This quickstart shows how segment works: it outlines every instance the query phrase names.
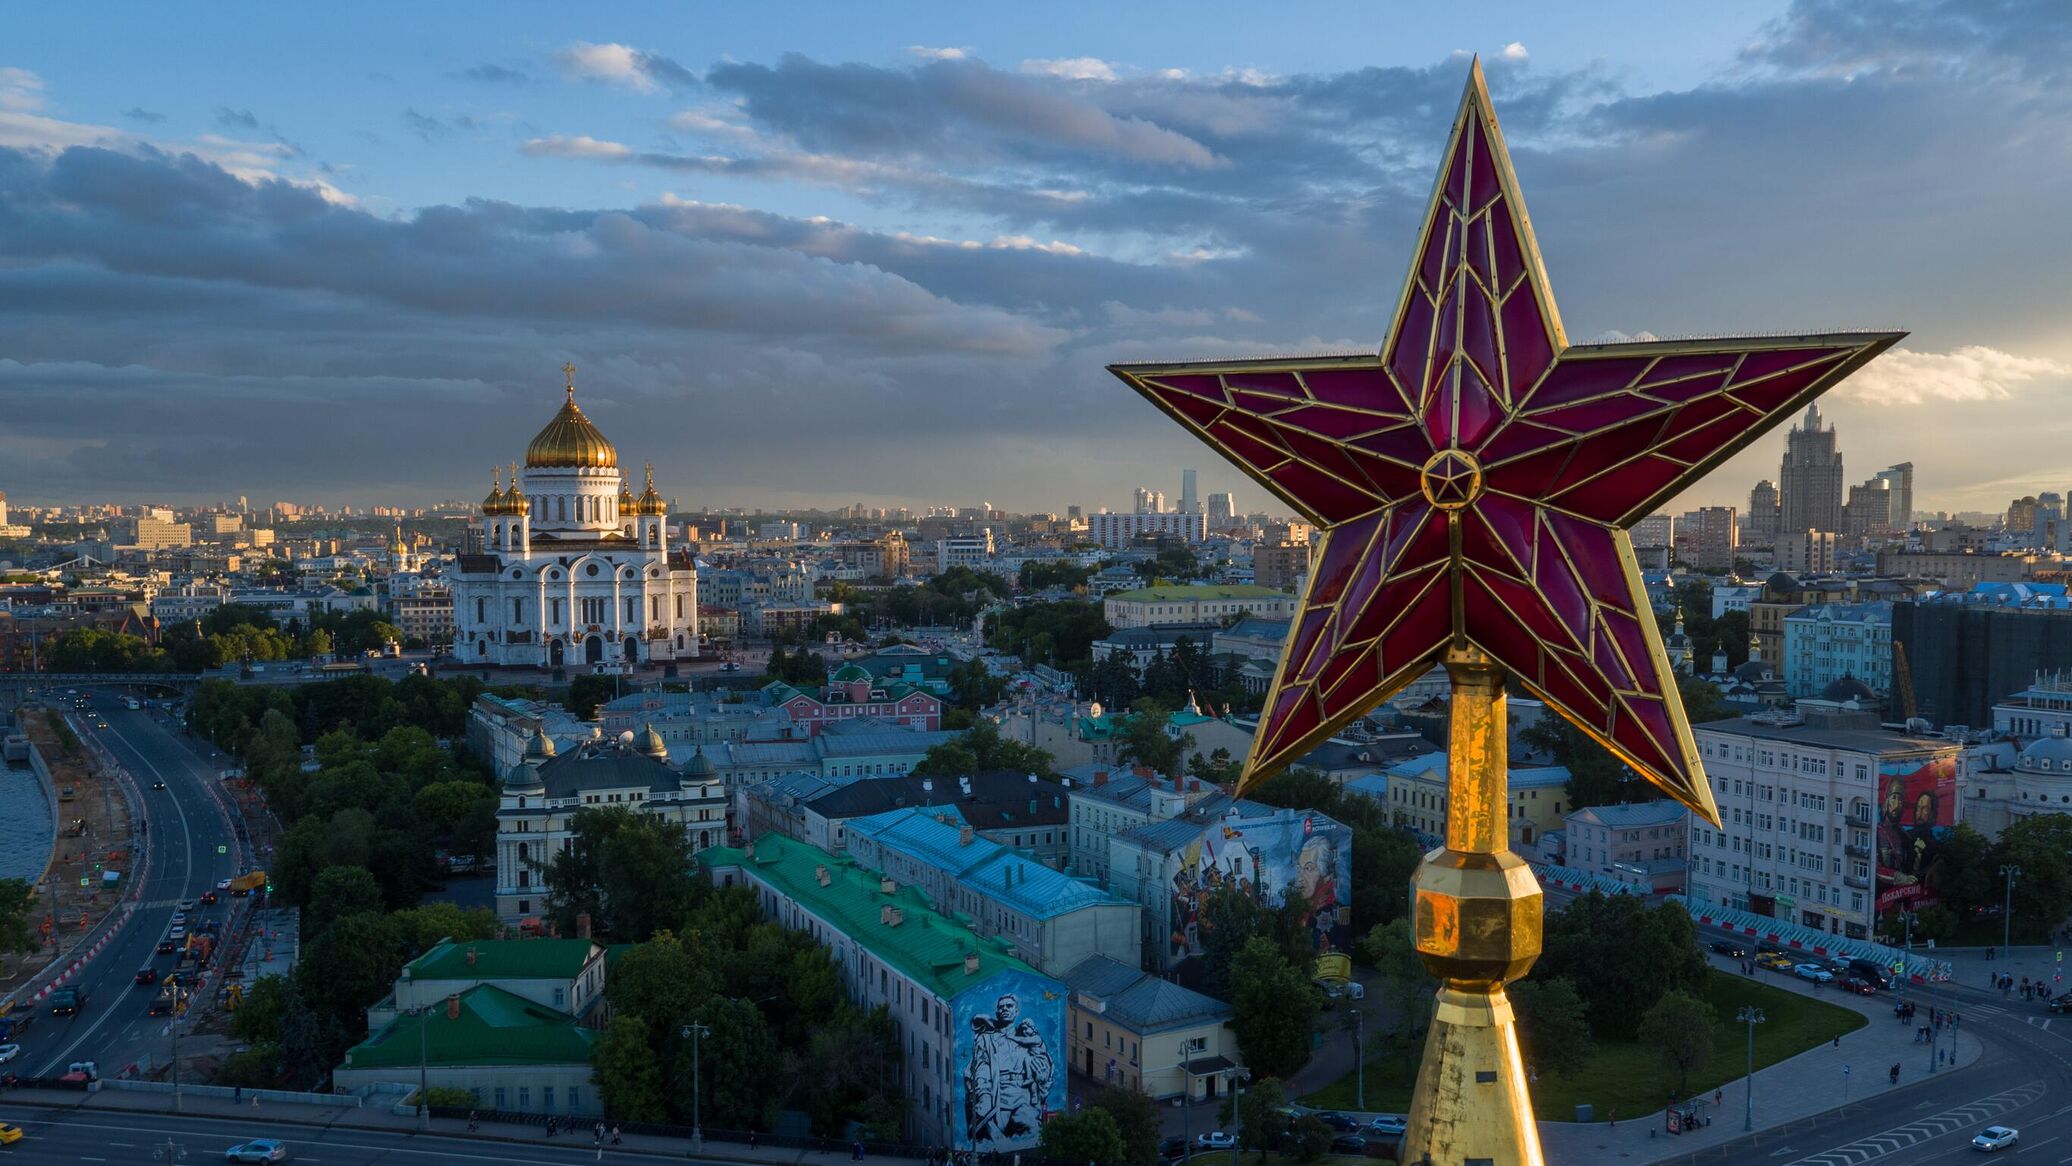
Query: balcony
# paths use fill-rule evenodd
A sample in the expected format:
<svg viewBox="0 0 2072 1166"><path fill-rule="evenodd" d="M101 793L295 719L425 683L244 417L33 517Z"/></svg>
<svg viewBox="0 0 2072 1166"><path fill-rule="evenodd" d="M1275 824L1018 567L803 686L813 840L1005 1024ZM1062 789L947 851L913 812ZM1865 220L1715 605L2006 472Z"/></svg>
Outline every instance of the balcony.
<svg viewBox="0 0 2072 1166"><path fill-rule="evenodd" d="M1851 844L1844 847L1845 853L1849 858L1866 859L1870 858L1870 849L1866 846Z"/></svg>
<svg viewBox="0 0 2072 1166"><path fill-rule="evenodd" d="M1865 890L1869 889L1869 879L1851 875L1845 876L1843 880L1845 885L1854 889Z"/></svg>

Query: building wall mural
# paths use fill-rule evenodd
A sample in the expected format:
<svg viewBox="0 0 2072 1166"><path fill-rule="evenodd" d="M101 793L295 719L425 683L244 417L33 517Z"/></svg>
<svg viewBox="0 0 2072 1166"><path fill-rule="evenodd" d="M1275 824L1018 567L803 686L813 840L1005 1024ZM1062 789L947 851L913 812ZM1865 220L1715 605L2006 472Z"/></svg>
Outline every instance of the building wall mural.
<svg viewBox="0 0 2072 1166"><path fill-rule="evenodd" d="M953 1004L954 1065L960 1097L952 1115L954 1149L1007 1152L1031 1150L1037 1146L1042 1122L1067 1104L1066 994L1062 983L1027 971L1003 971L957 996Z"/></svg>
<svg viewBox="0 0 2072 1166"><path fill-rule="evenodd" d="M1934 758L1881 763L1878 768L1877 845L1877 907L1880 912L1899 907L1915 909L1934 905L1940 900L1933 889L1933 872L1941 857L1941 848L1956 824L1956 760L1952 755Z"/></svg>
<svg viewBox="0 0 2072 1166"><path fill-rule="evenodd" d="M1232 819L1210 825L1198 841L1188 844L1170 890L1167 960L1178 961L1204 953L1200 927L1202 900L1218 889L1233 888L1269 906L1279 906L1291 897L1303 904L1316 952L1348 950L1351 877L1351 829L1319 814L1293 812L1268 819Z"/></svg>

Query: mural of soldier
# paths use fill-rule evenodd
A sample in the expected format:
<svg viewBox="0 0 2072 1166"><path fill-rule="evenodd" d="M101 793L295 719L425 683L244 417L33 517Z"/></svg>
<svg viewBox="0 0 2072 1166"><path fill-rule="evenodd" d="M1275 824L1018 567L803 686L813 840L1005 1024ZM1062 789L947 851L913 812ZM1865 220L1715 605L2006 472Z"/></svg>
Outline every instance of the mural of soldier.
<svg viewBox="0 0 2072 1166"><path fill-rule="evenodd" d="M981 1151L1013 1149L1033 1144L1048 1109L1053 1082L1059 1077L1054 1055L1034 1021L1022 1018L1019 998L1010 992L997 997L991 1017L974 1015L970 1020L972 1050L964 1072L966 1123L970 1148Z"/></svg>

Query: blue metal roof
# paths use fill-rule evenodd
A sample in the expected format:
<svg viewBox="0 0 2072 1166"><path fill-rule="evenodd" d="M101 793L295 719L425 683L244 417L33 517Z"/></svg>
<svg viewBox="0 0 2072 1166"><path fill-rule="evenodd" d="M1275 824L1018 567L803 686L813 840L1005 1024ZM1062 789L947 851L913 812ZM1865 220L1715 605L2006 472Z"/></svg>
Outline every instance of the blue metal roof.
<svg viewBox="0 0 2072 1166"><path fill-rule="evenodd" d="M942 871L983 894L1023 914L1036 918L1051 918L1090 906L1128 902L1087 882L1055 870L1017 851L979 835L963 844L959 826L939 819L938 811L955 807L908 808L850 820L846 827L852 837L863 834L885 848Z"/></svg>
<svg viewBox="0 0 2072 1166"><path fill-rule="evenodd" d="M1095 955L1082 961L1060 977L1070 990L1099 1000L1104 1004L1103 1018L1135 1033L1148 1034L1201 1024L1224 1022L1233 1012L1228 1004L1123 964L1107 956Z"/></svg>

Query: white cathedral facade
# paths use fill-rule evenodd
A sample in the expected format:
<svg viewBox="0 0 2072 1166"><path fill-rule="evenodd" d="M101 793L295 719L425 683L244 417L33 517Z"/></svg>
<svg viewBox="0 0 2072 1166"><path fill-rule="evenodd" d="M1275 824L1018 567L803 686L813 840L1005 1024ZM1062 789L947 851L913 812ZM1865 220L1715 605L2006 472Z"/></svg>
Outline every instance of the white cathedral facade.
<svg viewBox="0 0 2072 1166"><path fill-rule="evenodd" d="M669 550L666 537L667 505L655 488L650 467L642 494L635 496L619 467L617 451L575 403L572 366L564 366L569 378L565 403L528 446L522 474L514 465L508 491L499 478L480 508L481 550L461 555L453 581L454 655L462 664L586 668L695 658L699 653L696 565L688 550Z"/></svg>

